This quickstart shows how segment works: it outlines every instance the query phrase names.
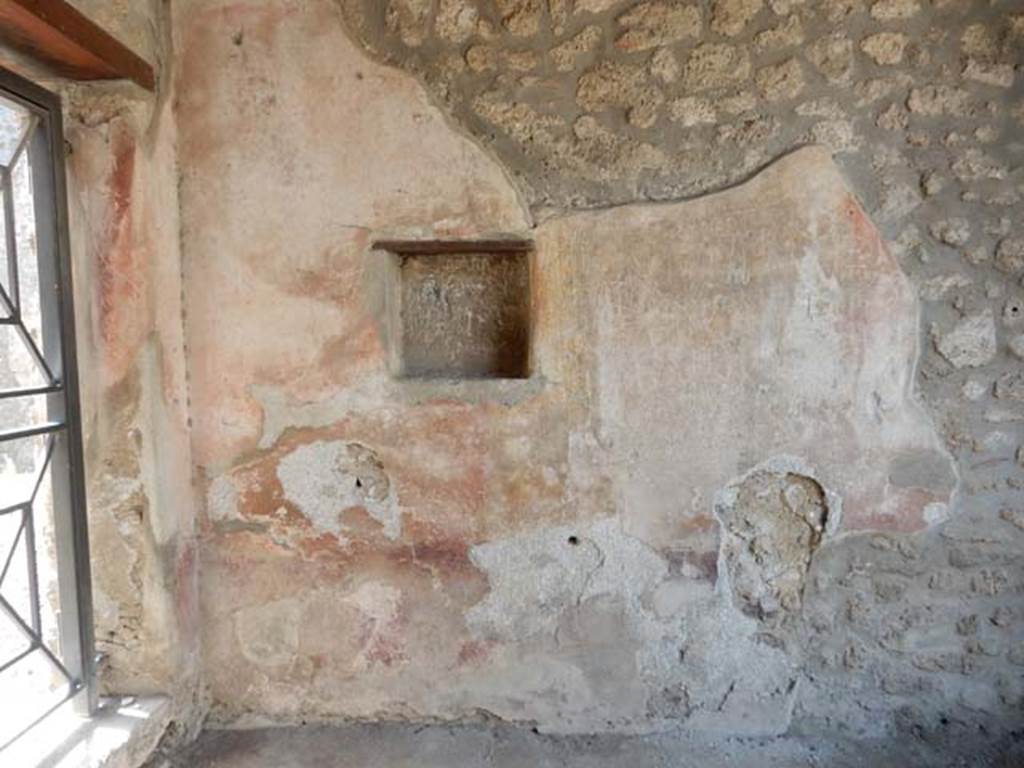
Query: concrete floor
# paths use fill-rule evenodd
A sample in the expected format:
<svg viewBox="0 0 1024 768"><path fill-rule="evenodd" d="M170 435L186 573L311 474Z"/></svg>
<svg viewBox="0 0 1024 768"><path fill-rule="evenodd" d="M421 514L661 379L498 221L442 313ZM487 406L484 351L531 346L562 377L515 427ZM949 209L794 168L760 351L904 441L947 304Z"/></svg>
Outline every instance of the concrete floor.
<svg viewBox="0 0 1024 768"><path fill-rule="evenodd" d="M970 744L964 739L902 739L888 743L816 742L806 738L710 740L681 736L627 737L618 736L552 737L509 727L466 726L462 727L385 725L314 726L238 731L205 731L195 746L173 757L153 761L150 768L799 768L914 768L1019 768L1024 765L1024 742L1020 738Z"/></svg>

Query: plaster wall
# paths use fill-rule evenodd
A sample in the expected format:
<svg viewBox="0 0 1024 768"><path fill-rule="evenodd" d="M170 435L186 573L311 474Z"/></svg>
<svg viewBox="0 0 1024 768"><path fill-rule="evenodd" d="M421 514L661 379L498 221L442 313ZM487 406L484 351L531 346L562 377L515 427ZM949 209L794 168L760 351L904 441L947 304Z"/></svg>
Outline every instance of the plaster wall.
<svg viewBox="0 0 1024 768"><path fill-rule="evenodd" d="M75 271L93 573L97 647L104 656L100 677L105 690L112 693L172 693L190 708L197 688L198 664L194 518L181 303L174 131L165 100L126 86L71 86L64 88L72 246Z"/></svg>
<svg viewBox="0 0 1024 768"><path fill-rule="evenodd" d="M172 692L186 730L212 703L214 724L346 719L470 720L495 717L552 731L647 731L674 728L752 735L815 728L959 735L1019 722L1024 658L1021 361L1020 3L904 0L526 1L190 0L114 3L75 3L161 67L155 97L125 85L53 86L64 93L98 628L107 691ZM395 378L386 326L393 279L376 239L530 239L530 377L519 380L444 381Z"/></svg>
<svg viewBox="0 0 1024 768"><path fill-rule="evenodd" d="M601 35L617 30L624 3L504 3L476 11L467 3L177 2L173 9L185 312L196 484L202 496L202 649L215 722L236 724L333 718L506 719L556 731L647 730L676 726L734 733L775 733L812 724L851 729L994 727L1019 715L1022 621L1017 418L996 401L1013 400L1012 308L1017 270L974 265L921 282L907 280L907 259L930 257L919 237L886 244L856 193L869 167L887 184L898 163L848 162L845 175L823 147L799 150L789 110L775 118L787 141L761 145L751 116L743 164L694 145L729 174L710 175L655 146L663 101L641 99L581 97L576 81L602 52L569 62L565 92L550 67L513 55L528 41L539 62L554 37L568 39L598 15ZM372 245L376 238L466 238L501 235L531 238L532 376L515 381L415 381L391 376L383 326L389 277ZM833 13L841 3L679 3L685 45L755 33L749 23L801 23L801 13ZM481 39L501 63L486 71L508 123L466 120L458 104L478 83L435 75L455 55L470 70ZM528 100L559 91L584 110L560 156L534 128ZM854 4L835 23L895 25L926 12L919 2ZM650 203L737 181L779 155L785 156L740 187L686 203ZM932 336L922 332L920 294L951 303ZM801 92L768 78L761 94L781 111ZM948 419L967 419L980 431L971 448L953 438ZM651 162L674 185L654 188L630 176ZM1008 164L992 178L1011 207L1017 170ZM999 152L1015 152L1011 118L999 110ZM950 394L961 385L989 407L983 419ZM857 144L887 158L899 151L895 137ZM902 222L910 210L877 209L870 193L868 207L885 222ZM504 149L510 139L541 153L528 162ZM929 81L953 71L921 62L917 76ZM643 19L630 23L649 35L676 34ZM938 24L954 11L948 3L927 7ZM635 205L579 213L573 208L625 202ZM1017 97L997 82L990 103ZM951 161L984 163L969 147ZM366 49L423 79L371 60ZM631 54L644 61L664 40ZM450 44L452 19L466 27ZM650 129L646 149L633 132ZM923 381L930 411L916 397Z"/></svg>

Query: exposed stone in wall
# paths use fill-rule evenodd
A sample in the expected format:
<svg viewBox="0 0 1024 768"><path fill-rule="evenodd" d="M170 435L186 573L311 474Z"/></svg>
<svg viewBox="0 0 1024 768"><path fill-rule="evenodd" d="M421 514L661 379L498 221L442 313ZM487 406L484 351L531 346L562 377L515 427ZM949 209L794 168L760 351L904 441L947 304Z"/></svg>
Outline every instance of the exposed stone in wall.
<svg viewBox="0 0 1024 768"><path fill-rule="evenodd" d="M714 494L767 457L786 453L813 458L818 470L795 469L843 497L829 502L829 518L855 529L919 530L948 506L955 479L930 423L908 392L918 331L915 294L824 151L804 150L724 195L673 205L635 206L554 217L533 228L510 182L479 148L450 129L409 76L370 62L344 34L333 2L239 5L204 2L180 9L182 194L197 474L208 498L203 530L203 641L215 720L499 717L557 731L638 730L678 727L760 734L785 731L806 685L794 621L784 629L744 613L725 594ZM386 341L387 285L374 239L395 233L423 238L513 232L531 238L531 378L519 380L418 380L392 377ZM575 126L599 159L607 144L621 139L594 118ZM359 497L354 446L381 489L377 500ZM523 130L545 131L514 105L501 105L503 119ZM617 99L618 73L590 93ZM297 192L291 196L258 181L270 176ZM345 142L316 140L344 128ZM294 122L314 106L315 121Z"/></svg>
<svg viewBox="0 0 1024 768"><path fill-rule="evenodd" d="M952 365L957 368L985 366L996 356L996 327L990 310L986 310L976 315L965 317L946 333L938 335L935 342L937 351Z"/></svg>
<svg viewBox="0 0 1024 768"><path fill-rule="evenodd" d="M954 479L927 420L909 395L917 313L910 291L862 210L821 155L795 157L760 180L753 196L562 217L538 228L540 280L533 288L537 376L525 382L397 383L389 377L379 329L379 286L366 248L375 233L436 237L530 230L531 221L500 166L452 129L409 78L364 59L341 33L334 2L176 3L186 279L197 475L205 492L203 638L217 718L472 717L484 713L561 730L688 728L777 734L797 720L866 730L940 723L948 712L965 727L1016 711L1022 695L1010 669L1021 660L1020 559L1003 539L1019 532L1019 409L1006 351L1024 347L1016 284L1018 180L1006 137L1018 113L1013 38L990 8L958 3L769 2L429 2L347 3L348 19L384 57L423 76L432 93L515 174L534 209L662 198L705 191L738 180L788 148L812 139L833 148L892 237L927 306L921 379L966 480L962 503L949 505ZM791 507L777 504L760 537L789 544L786 570L769 573L714 522L711 496L748 468L791 448L816 465L793 470L804 508L827 527L840 521L834 498L822 506L815 488L841 491L844 531L889 530L816 539L813 525L775 525ZM775 468L740 488L744 499L791 482ZM715 338L756 344L739 352L713 347ZM722 593L731 580L753 616ZM700 394L744 391L695 406Z"/></svg>
<svg viewBox="0 0 1024 768"><path fill-rule="evenodd" d="M977 526L977 557L988 551L1003 566L1007 584L1018 585L1022 561L996 543L1020 504L1024 422L1010 379L1024 358L1024 266L1020 257L1024 112L1024 7L1015 0L790 0L674 3L675 24L647 30L642 22L662 4L639 2L577 2L542 21L533 37L516 37L515 49L534 51L536 64L525 73L500 64L510 40L499 19L488 19L485 3L478 9L479 29L465 34L468 47L485 37L495 65L484 72L464 67L460 45L426 45L414 57L380 30L369 3L347 0L345 7L365 9L361 20L346 12L350 29L368 50L420 78L449 113L510 169L535 212L696 195L734 183L795 146L812 141L829 147L919 291L922 301L917 386L958 464L963 489L954 508L931 507L925 517L935 525L955 526L959 517ZM880 638L859 636L865 616L851 609L849 617L821 632L836 632L848 645L830 658L837 687L861 678L861 704L877 696L905 703L907 728L913 721L939 723L939 712L957 710L960 724L1019 706L1022 696L1007 674L1012 657L1003 651L975 678L970 654L956 673L932 666L928 673L895 660ZM890 585L871 615L881 622L922 622L938 633L956 634L952 596L908 618L912 601L929 603L931 574L916 566ZM920 539L892 538L894 551L919 550L921 561L937 564L955 559L946 596L963 589L970 604L980 600L961 556L948 552L943 536L932 534ZM618 72L614 98L593 99L594 83ZM869 561L875 544L847 539L841 548ZM1005 620L1016 585L992 596Z"/></svg>
<svg viewBox="0 0 1024 768"><path fill-rule="evenodd" d="M159 651L163 643L152 632L145 606L147 559L154 554L147 533L150 510L140 469L141 436L136 425L141 394L138 377L135 373L109 393L107 401L114 423L93 430L89 447L94 469L87 490L90 503L104 512L90 518L91 553L93 560L96 648L107 657L102 672L102 683L108 691L129 690L139 678L144 678L150 686L167 675L166 662Z"/></svg>
<svg viewBox="0 0 1024 768"><path fill-rule="evenodd" d="M452 129L409 78L364 59L341 32L333 0L236 2L175 2L185 264L197 477L205 492L203 624L206 671L220 721L346 717L460 718L491 715L560 730L689 728L769 735L797 725L874 732L891 727L941 740L1019 720L1024 642L1022 531L1024 309L1020 161L1022 12L1012 0L711 0L502 0L343 0L346 21L377 55L420 76L433 96L511 172L542 224L535 231L503 169ZM86 391L99 551L98 606L115 689L143 690L192 681L195 644L172 642L196 628L187 469L178 268L168 121L145 122L123 98L91 95L73 108L71 180L86 277L99 299L84 312ZM399 383L387 376L378 282L367 245L380 232L422 238L515 230L538 239L534 379L520 382ZM554 216L550 210L679 197L727 186L805 141L829 146L887 235L924 304L918 383L959 466L960 487L911 391L918 312L911 290L861 207L820 152L800 152L730 193L689 203ZM784 466L763 459L791 451L803 457ZM99 9L134 24L122 3Z"/></svg>
<svg viewBox="0 0 1024 768"><path fill-rule="evenodd" d="M860 732L874 728L864 704L885 697L897 712L897 728L934 742L971 738L979 730L992 731L997 713L1017 711L1024 696L1020 672L1020 646L1024 633L1024 617L1020 609L1020 594L1024 588L1019 551L1023 533L1006 514L1002 519L982 512L969 511L940 530L918 538L872 535L845 539L820 550L812 565L805 595L805 636L801 643L808 653L808 667L820 685L819 692L800 705L807 710L796 714L822 726ZM828 712L827 701L842 701L842 705Z"/></svg>
<svg viewBox="0 0 1024 768"><path fill-rule="evenodd" d="M822 542L829 516L829 507L825 492L813 478L791 471L757 469L732 486L716 500L716 514L724 529L722 551L731 589L740 610L762 621L798 612L801 606L805 575L814 553Z"/></svg>
<svg viewBox="0 0 1024 768"><path fill-rule="evenodd" d="M767 4L760 0L724 0L712 3L620 2L595 6L577 3L571 13L540 2L529 4L530 32L509 29L510 15L463 0L461 33L455 38L445 31L452 9L433 23L428 10L418 24L425 41L411 48L389 30L381 4L346 0L342 4L354 29L371 49L392 62L417 72L462 121L514 168L536 205L573 205L689 195L730 184L794 145L827 136L821 115L792 113L795 106L825 99L834 101L832 118L860 137L857 145L892 141L871 118L905 105L914 114L973 121L972 132L983 123L1004 136L1013 122L1014 67L1020 60L1019 30L1010 0L943 4L930 8L842 1ZM588 113L623 141L621 152L649 144L665 154L663 165L623 169L615 155L592 159L573 128ZM664 105L712 88L717 103L748 99L742 110L723 109L706 123L674 126ZM919 174L956 160L947 138L953 126L935 126L935 147L911 140L904 152ZM520 105L551 125L544 137L519 135L479 104ZM628 72L614 100L592 100L589 84L611 72ZM782 119L779 130L736 140L737 121ZM669 56L680 62L688 76L669 81L656 74ZM485 69L473 66L474 52L486 48L494 62ZM885 195L868 174L860 173L866 196ZM918 120L899 129L905 132L930 131L934 128ZM871 162L851 155L843 159L851 169ZM642 119L627 119L638 102L646 104ZM526 68L513 64L532 51ZM839 142L832 148L847 153L851 147ZM966 84L989 89L967 93Z"/></svg>
<svg viewBox="0 0 1024 768"><path fill-rule="evenodd" d="M695 4L661 2L642 2L620 16L617 21L623 30L615 42L616 47L625 51L640 51L688 38L694 39L699 36L701 29L701 11Z"/></svg>

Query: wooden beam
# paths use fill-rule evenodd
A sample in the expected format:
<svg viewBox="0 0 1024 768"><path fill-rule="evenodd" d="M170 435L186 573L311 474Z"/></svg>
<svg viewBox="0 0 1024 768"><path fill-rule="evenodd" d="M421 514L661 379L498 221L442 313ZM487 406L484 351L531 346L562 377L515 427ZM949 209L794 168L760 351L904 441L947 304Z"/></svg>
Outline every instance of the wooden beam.
<svg viewBox="0 0 1024 768"><path fill-rule="evenodd" d="M151 91L155 89L155 76L151 65L63 0L0 0L0 40L48 65L59 75L78 80L128 79Z"/></svg>

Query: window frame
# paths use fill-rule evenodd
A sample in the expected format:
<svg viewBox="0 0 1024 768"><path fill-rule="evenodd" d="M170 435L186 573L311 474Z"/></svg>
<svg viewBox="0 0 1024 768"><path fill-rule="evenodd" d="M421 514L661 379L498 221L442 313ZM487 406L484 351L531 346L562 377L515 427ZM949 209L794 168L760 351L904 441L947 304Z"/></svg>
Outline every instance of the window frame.
<svg viewBox="0 0 1024 768"><path fill-rule="evenodd" d="M47 427L53 438L50 468L53 496L54 540L60 608L58 623L61 663L71 678L68 693L59 704L45 712L14 740L20 739L54 710L71 700L76 713L88 717L97 711L96 664L81 415L68 215L63 119L60 96L0 66L0 95L28 109L38 120L25 149L30 155L36 228L36 244L40 274L40 308L42 315L42 354L55 382L47 389Z"/></svg>

